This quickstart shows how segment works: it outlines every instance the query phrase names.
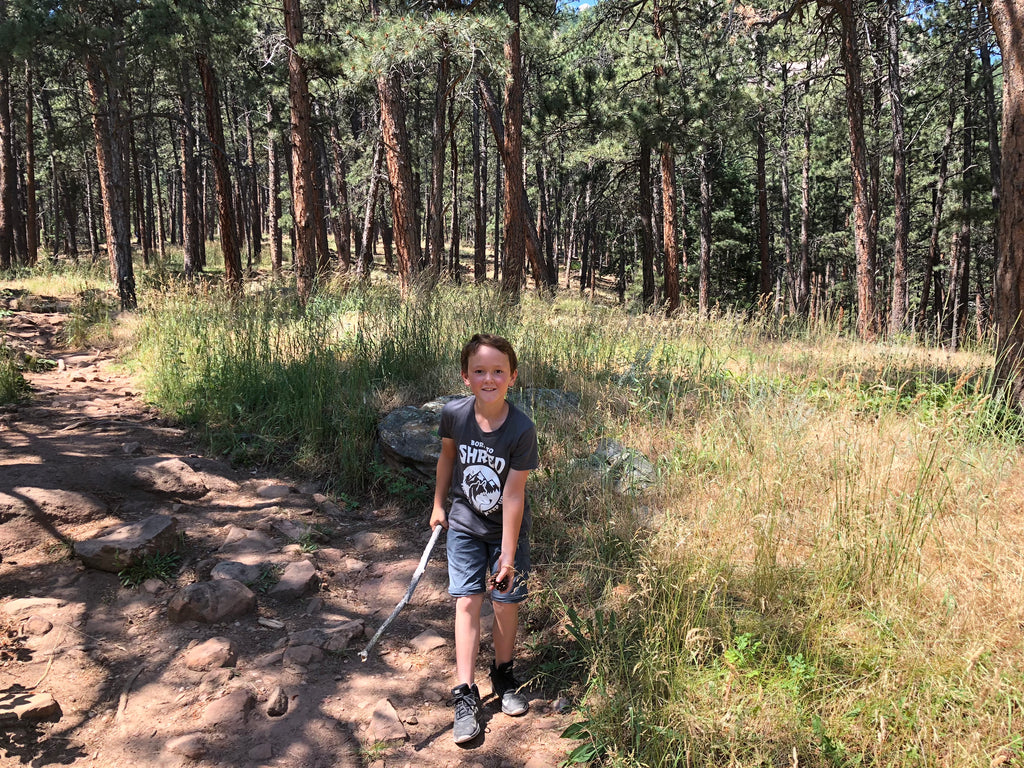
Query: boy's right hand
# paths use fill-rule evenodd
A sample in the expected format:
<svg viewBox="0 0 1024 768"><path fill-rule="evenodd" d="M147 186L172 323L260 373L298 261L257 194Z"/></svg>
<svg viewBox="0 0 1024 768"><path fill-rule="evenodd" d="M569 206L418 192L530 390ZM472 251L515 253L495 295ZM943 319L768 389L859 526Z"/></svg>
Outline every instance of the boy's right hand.
<svg viewBox="0 0 1024 768"><path fill-rule="evenodd" d="M430 517L429 526L432 531L439 524L447 530L448 526L447 516L443 507L434 507Z"/></svg>

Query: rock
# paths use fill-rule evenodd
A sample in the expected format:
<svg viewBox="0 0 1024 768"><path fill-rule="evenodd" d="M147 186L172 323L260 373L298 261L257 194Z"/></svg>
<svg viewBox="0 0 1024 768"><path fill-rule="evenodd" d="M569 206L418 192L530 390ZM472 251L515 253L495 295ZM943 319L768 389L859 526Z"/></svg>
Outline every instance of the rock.
<svg viewBox="0 0 1024 768"><path fill-rule="evenodd" d="M280 535L286 538L294 541L298 541L311 534L311 529L307 526L301 525L287 519L282 519L278 518L271 521L271 528Z"/></svg>
<svg viewBox="0 0 1024 768"><path fill-rule="evenodd" d="M597 448L587 461L602 477L603 482L610 483L618 493L630 493L644 490L654 485L657 479L657 469L642 453L627 448L617 441L603 438Z"/></svg>
<svg viewBox="0 0 1024 768"><path fill-rule="evenodd" d="M266 499L272 499L281 498L287 496L291 493L291 489L288 485L278 484L270 484L262 487L257 490L256 495L261 498Z"/></svg>
<svg viewBox="0 0 1024 768"><path fill-rule="evenodd" d="M190 649L185 655L184 662L187 667L195 671L205 671L216 668L233 667L237 659L237 653L232 643L229 639L221 637L214 637Z"/></svg>
<svg viewBox="0 0 1024 768"><path fill-rule="evenodd" d="M319 648L309 645L301 645L297 646L290 646L284 650L282 659L284 666L293 668L302 669L319 660L323 657L323 652Z"/></svg>
<svg viewBox="0 0 1024 768"><path fill-rule="evenodd" d="M283 629L285 625L282 621L275 619L263 617L259 617L257 621L259 625L272 629Z"/></svg>
<svg viewBox="0 0 1024 768"><path fill-rule="evenodd" d="M277 686L271 693L268 699L266 710L267 715L271 717L280 717L287 713L289 703L287 695L281 686Z"/></svg>
<svg viewBox="0 0 1024 768"><path fill-rule="evenodd" d="M566 697L560 697L551 702L551 709L558 714L568 714L572 709L572 704Z"/></svg>
<svg viewBox="0 0 1024 768"><path fill-rule="evenodd" d="M161 591L165 587L165 583L160 578L151 578L144 581L141 586L142 591L146 593L146 594L155 595Z"/></svg>
<svg viewBox="0 0 1024 768"><path fill-rule="evenodd" d="M244 725L253 706L254 700L253 694L246 688L238 688L224 696L211 702L204 711L201 721L205 727L224 728L239 727Z"/></svg>
<svg viewBox="0 0 1024 768"><path fill-rule="evenodd" d="M224 544L218 549L218 553L235 561L251 565L256 565L264 562L268 553L276 551L278 546L271 538L259 531L242 529L232 526L229 530Z"/></svg>
<svg viewBox="0 0 1024 768"><path fill-rule="evenodd" d="M282 662L286 650L282 648L259 656L252 660L251 667L264 669L275 665Z"/></svg>
<svg viewBox="0 0 1024 768"><path fill-rule="evenodd" d="M288 646L294 646L309 645L321 648L326 638L326 634L320 629L312 628L288 635Z"/></svg>
<svg viewBox="0 0 1024 768"><path fill-rule="evenodd" d="M180 498L200 498L208 492L208 488L197 473L184 461L178 458L169 458L165 456L156 456L135 459L126 466L119 467L114 475L126 485Z"/></svg>
<svg viewBox="0 0 1024 768"><path fill-rule="evenodd" d="M460 396L446 396L429 402L419 407L407 406L392 411L385 416L378 426L379 441L382 455L388 463L400 470L409 470L414 477L424 483L429 483L436 479L436 465L440 452L440 439L437 433L441 410L446 403Z"/></svg>
<svg viewBox="0 0 1024 768"><path fill-rule="evenodd" d="M532 755L524 764L524 768L550 768L553 766L558 765L561 761L559 759L546 754L541 753Z"/></svg>
<svg viewBox="0 0 1024 768"><path fill-rule="evenodd" d="M352 542L355 549L360 552L368 552L377 548L380 544L381 538L379 534L372 532L362 532L352 536Z"/></svg>
<svg viewBox="0 0 1024 768"><path fill-rule="evenodd" d="M426 630L414 638L411 642L412 647L420 654L426 654L435 649L447 645L447 640L436 632L432 630Z"/></svg>
<svg viewBox="0 0 1024 768"><path fill-rule="evenodd" d="M122 452L126 455L139 455L142 451L142 447L140 442L136 441L131 441L122 444L121 447Z"/></svg>
<svg viewBox="0 0 1024 768"><path fill-rule="evenodd" d="M334 627L325 628L326 638L322 646L324 651L338 653L347 649L352 640L365 634L365 623L361 620L353 620Z"/></svg>
<svg viewBox="0 0 1024 768"><path fill-rule="evenodd" d="M416 725L419 723L418 718L414 715L408 715L404 720L405 724L410 725Z"/></svg>
<svg viewBox="0 0 1024 768"><path fill-rule="evenodd" d="M165 745L165 750L170 753L177 754L192 760L197 760L205 755L207 751L206 741L202 735L197 733L190 733L175 738L169 741Z"/></svg>
<svg viewBox="0 0 1024 768"><path fill-rule="evenodd" d="M26 635L35 636L40 636L48 633L52 630L53 625L49 620L37 615L31 615L25 622L22 628Z"/></svg>
<svg viewBox="0 0 1024 768"><path fill-rule="evenodd" d="M168 515L153 515L141 521L121 526L99 537L75 543L75 554L88 566L99 570L117 573L148 554L169 553L176 550L180 542L177 520Z"/></svg>
<svg viewBox="0 0 1024 768"><path fill-rule="evenodd" d="M32 527L32 547L38 542L39 528L30 520L59 520L65 525L86 524L105 517L110 513L107 504L92 494L81 491L50 488L53 479L45 474L52 471L49 467L32 465L17 473L10 472L10 464L4 467L4 482L0 494L0 520L4 520L4 529L12 527L20 518ZM6 531L9 541L13 541L13 531Z"/></svg>
<svg viewBox="0 0 1024 768"><path fill-rule="evenodd" d="M396 710L387 699L380 699L374 707L371 718L370 727L376 741L387 742L407 739L408 735Z"/></svg>
<svg viewBox="0 0 1024 768"><path fill-rule="evenodd" d="M273 749L271 744L267 742L263 742L250 749L248 755L250 759L255 762L261 762L269 760L273 757Z"/></svg>
<svg viewBox="0 0 1024 768"><path fill-rule="evenodd" d="M65 601L55 598L48 598L28 597L26 598L18 598L11 600L2 606L2 609L6 615L12 618L17 618L38 612L51 611L58 609L66 605Z"/></svg>
<svg viewBox="0 0 1024 768"><path fill-rule="evenodd" d="M257 565L250 565L235 561L226 561L220 563L213 568L210 575L212 580L232 579L248 586L251 586L259 581L262 573L262 568Z"/></svg>
<svg viewBox="0 0 1024 768"><path fill-rule="evenodd" d="M54 721L59 720L63 713L57 701L49 693L33 693L29 691L5 691L0 694L0 726L15 723L34 723L44 721Z"/></svg>
<svg viewBox="0 0 1024 768"><path fill-rule="evenodd" d="M243 584L230 578L215 581L194 583L179 591L171 600L168 606L168 619L175 623L192 620L208 623L214 623L244 616L255 609L256 602L255 595Z"/></svg>
<svg viewBox="0 0 1024 768"><path fill-rule="evenodd" d="M200 690L202 694L208 696L215 692L224 688L232 679L233 673L230 669L221 667L210 670L203 675L200 682Z"/></svg>
<svg viewBox="0 0 1024 768"><path fill-rule="evenodd" d="M538 411L561 412L575 412L579 410L580 404L580 398L578 394L549 388L532 388L527 388L510 390L507 395L508 399L533 419Z"/></svg>
<svg viewBox="0 0 1024 768"><path fill-rule="evenodd" d="M428 484L434 483L436 472L436 463L440 453L440 439L437 433L441 410L446 403L462 396L456 395L437 398L419 407L407 406L395 410L385 415L378 427L379 443L382 457L396 469L408 472L413 479ZM529 388L521 390L511 390L508 394L509 399L531 416L539 409L553 411L578 410L580 402L579 395L558 390L539 388Z"/></svg>
<svg viewBox="0 0 1024 768"><path fill-rule="evenodd" d="M319 582L315 566L308 560L291 563L286 567L279 581L269 592L271 596L280 599L292 599L301 597L318 588Z"/></svg>

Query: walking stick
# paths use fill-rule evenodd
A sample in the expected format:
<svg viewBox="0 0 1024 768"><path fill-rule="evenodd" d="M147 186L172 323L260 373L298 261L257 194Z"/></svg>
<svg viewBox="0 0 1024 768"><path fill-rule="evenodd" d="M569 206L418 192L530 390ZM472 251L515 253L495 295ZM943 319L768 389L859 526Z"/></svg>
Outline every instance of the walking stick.
<svg viewBox="0 0 1024 768"><path fill-rule="evenodd" d="M387 628L409 601L418 583L424 572L426 564L442 529L439 523L434 529L430 539L423 552L406 593L389 616L380 627L366 646L359 654L361 661L366 662L370 651Z"/></svg>

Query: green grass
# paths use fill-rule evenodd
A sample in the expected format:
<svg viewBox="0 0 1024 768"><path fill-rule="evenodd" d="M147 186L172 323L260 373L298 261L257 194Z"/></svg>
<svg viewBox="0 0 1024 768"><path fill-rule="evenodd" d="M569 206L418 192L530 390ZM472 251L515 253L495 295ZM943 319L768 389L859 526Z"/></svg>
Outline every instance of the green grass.
<svg viewBox="0 0 1024 768"><path fill-rule="evenodd" d="M234 299L205 284L184 287L166 275L144 292L131 353L152 403L198 428L214 448L240 461L283 463L324 478L333 493L356 499L369 492L395 495L411 517L427 514L430 490L388 470L374 457L375 424L389 409L462 390L457 357L463 340L479 329L507 335L520 353L520 385L563 388L581 395L579 411L536 413L542 463L528 485L534 512L532 596L523 614L523 665L550 694L565 693L577 708L575 761L609 766L989 766L1002 749L1022 754L1024 655L1020 585L1024 580L1021 421L990 389L991 354L981 346L954 354L904 343L862 344L834 324L727 314L706 321L686 313L670 321L562 296L551 300L527 294L520 307L507 307L487 288L443 286L401 297L386 283L363 288L326 284L302 309L287 282L256 282ZM651 489L618 494L586 461L603 438L642 452L657 466L657 484Z"/></svg>
<svg viewBox="0 0 1024 768"><path fill-rule="evenodd" d="M27 398L30 390L28 383L23 376L21 368L10 349L5 345L0 345L0 405L13 404L20 402Z"/></svg>

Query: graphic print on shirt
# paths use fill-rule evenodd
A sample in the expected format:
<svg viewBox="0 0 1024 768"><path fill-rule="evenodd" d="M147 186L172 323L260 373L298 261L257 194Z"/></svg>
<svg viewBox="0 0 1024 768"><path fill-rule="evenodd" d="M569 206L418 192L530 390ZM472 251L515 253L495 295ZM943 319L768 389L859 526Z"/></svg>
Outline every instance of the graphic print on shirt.
<svg viewBox="0 0 1024 768"><path fill-rule="evenodd" d="M464 468L462 483L463 493L474 509L481 513L486 514L495 508L501 501L501 484L500 475L506 464L506 460L499 456L495 456L492 449L477 441L471 440L469 444L463 444L459 446L460 457Z"/></svg>

